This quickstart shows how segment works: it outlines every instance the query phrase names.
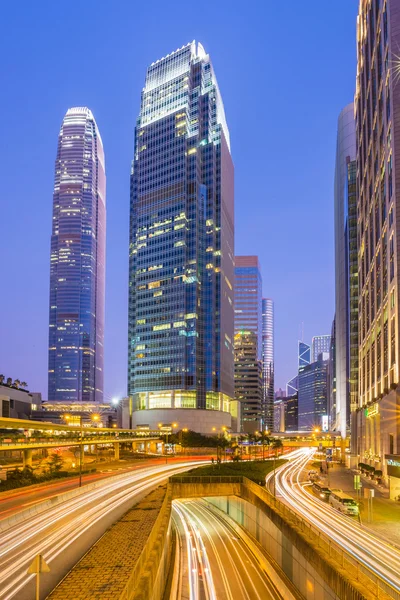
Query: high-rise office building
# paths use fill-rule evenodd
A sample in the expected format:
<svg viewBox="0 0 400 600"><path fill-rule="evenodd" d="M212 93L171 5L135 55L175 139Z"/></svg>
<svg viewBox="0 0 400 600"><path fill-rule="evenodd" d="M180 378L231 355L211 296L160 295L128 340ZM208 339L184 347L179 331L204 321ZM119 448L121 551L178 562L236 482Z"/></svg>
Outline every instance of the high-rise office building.
<svg viewBox="0 0 400 600"><path fill-rule="evenodd" d="M210 58L199 43L193 42L151 64L147 71L135 133L135 150L131 178L129 299L128 391L133 400L132 425L156 427L159 422L166 425L176 422L179 428L185 427L206 433L231 424L230 403L234 395L234 311L233 307L234 265L234 205L233 172L229 136L222 100Z"/></svg>
<svg viewBox="0 0 400 600"><path fill-rule="evenodd" d="M260 264L257 256L235 256L235 284L234 288L235 326L235 334L241 331L250 331L256 334L257 341L257 355L260 360L262 356L263 339L262 334L262 281Z"/></svg>
<svg viewBox="0 0 400 600"><path fill-rule="evenodd" d="M298 431L298 398L297 393L291 396L287 396L285 399L285 431L288 432Z"/></svg>
<svg viewBox="0 0 400 600"><path fill-rule="evenodd" d="M275 398L273 402L273 432L285 432L285 398Z"/></svg>
<svg viewBox="0 0 400 600"><path fill-rule="evenodd" d="M309 431L318 428L320 431L323 426L323 419L327 414L327 377L328 361L322 360L321 355L318 360L304 367L299 373L298 410L298 427L299 431Z"/></svg>
<svg viewBox="0 0 400 600"><path fill-rule="evenodd" d="M248 433L253 433L261 430L263 423L263 399L262 364L257 355L258 343L256 334L251 331L242 331L235 334L234 343L235 377L235 398L240 403L241 425L241 431Z"/></svg>
<svg viewBox="0 0 400 600"><path fill-rule="evenodd" d="M334 193L335 235L335 329L335 362L336 394L334 408L331 413L331 429L340 430L344 438L349 427L350 411L350 309L349 303L351 298L352 312L351 325L353 329L355 320L355 353L359 352L357 348L358 290L354 290L354 280L351 286L351 297L350 294L350 278L357 277L357 266L354 274L354 258L357 265L356 208L356 200L354 160L356 155L355 136L354 105L349 103L340 113L338 122ZM350 277L350 267L352 272ZM357 373L355 377L357 382Z"/></svg>
<svg viewBox="0 0 400 600"><path fill-rule="evenodd" d="M289 397L294 395L297 394L298 390L298 375L297 375L287 382L286 387L286 396Z"/></svg>
<svg viewBox="0 0 400 600"><path fill-rule="evenodd" d="M301 341L298 341L298 368L299 372L306 366L310 364L311 362L311 347L307 344Z"/></svg>
<svg viewBox="0 0 400 600"><path fill-rule="evenodd" d="M400 209L400 187L399 183L400 139L398 132L400 117L400 98L397 85L399 66L397 57L400 43L400 13L398 0L374 1L360 0L357 24L357 76L355 100L357 171L357 211L359 302L359 389L357 415L357 431L352 434L357 443L355 451L361 461L369 461L388 476L387 457L400 454L399 333L399 300L400 280L399 257L400 221L398 217Z"/></svg>
<svg viewBox="0 0 400 600"><path fill-rule="evenodd" d="M269 298L262 298L262 358L263 380L263 428L271 431L274 426L274 302Z"/></svg>
<svg viewBox="0 0 400 600"><path fill-rule="evenodd" d="M103 402L103 366L105 279L106 186L104 153L101 137L92 112L86 107L75 107L67 111L60 129L55 167L55 181L53 199L50 276L49 345L48 399L52 401L73 402Z"/></svg>
<svg viewBox="0 0 400 600"><path fill-rule="evenodd" d="M331 346L331 335L321 335L319 336L315 336L312 338L311 353L311 362L317 361L320 354L322 353L329 354Z"/></svg>
<svg viewBox="0 0 400 600"><path fill-rule="evenodd" d="M263 396L259 397L259 391L255 383L258 379L258 369L262 359L262 282L260 264L257 256L235 256L235 265L234 305L235 313L235 398L241 402L241 430L247 432L261 430L263 421Z"/></svg>

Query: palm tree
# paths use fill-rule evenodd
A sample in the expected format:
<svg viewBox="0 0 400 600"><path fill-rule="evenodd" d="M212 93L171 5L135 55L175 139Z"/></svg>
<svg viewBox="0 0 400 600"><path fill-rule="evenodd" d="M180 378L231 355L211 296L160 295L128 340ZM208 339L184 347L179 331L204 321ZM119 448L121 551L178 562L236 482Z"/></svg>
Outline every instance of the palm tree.
<svg viewBox="0 0 400 600"><path fill-rule="evenodd" d="M225 463L226 461L226 449L231 445L230 441L223 437L218 442L218 446L224 451Z"/></svg>
<svg viewBox="0 0 400 600"><path fill-rule="evenodd" d="M10 387L12 386L12 378L8 377L6 381L6 385Z"/></svg>
<svg viewBox="0 0 400 600"><path fill-rule="evenodd" d="M14 384L14 388L15 387L18 389L21 383L19 379L15 379L14 382L13 386Z"/></svg>
<svg viewBox="0 0 400 600"><path fill-rule="evenodd" d="M264 431L261 431L260 435L259 433L259 438L261 442L262 446L262 459L264 462L265 458L265 451L264 453L265 445L266 445L269 447L271 444L271 440L268 436Z"/></svg>
<svg viewBox="0 0 400 600"><path fill-rule="evenodd" d="M2 374L0 374L0 385L2 384L5 378L6 377Z"/></svg>
<svg viewBox="0 0 400 600"><path fill-rule="evenodd" d="M23 388L27 388L28 384L25 382L21 382L20 387Z"/></svg>
<svg viewBox="0 0 400 600"><path fill-rule="evenodd" d="M279 449L283 449L283 445L282 440L278 438L274 438L274 439L272 442L272 446L274 449L276 454L278 454Z"/></svg>
<svg viewBox="0 0 400 600"><path fill-rule="evenodd" d="M239 437L239 441L240 447L241 457L243 457L243 443L248 440L248 437L245 435L240 435Z"/></svg>

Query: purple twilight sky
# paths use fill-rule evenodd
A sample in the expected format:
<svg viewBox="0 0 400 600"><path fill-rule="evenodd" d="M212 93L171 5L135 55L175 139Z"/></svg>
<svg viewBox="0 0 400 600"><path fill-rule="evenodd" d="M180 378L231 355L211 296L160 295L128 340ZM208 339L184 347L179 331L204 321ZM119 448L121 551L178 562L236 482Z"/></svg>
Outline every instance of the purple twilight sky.
<svg viewBox="0 0 400 600"><path fill-rule="evenodd" d="M337 114L353 98L355 81L357 0L298 2L206 0L196 4L179 0L171 3L155 0L151 2L74 0L65 3L43 0L34 3L25 0L4 3L0 28L0 54L2 58L0 109L2 116L0 141L1 215L0 373L27 381L32 391L41 391L47 399L47 360L49 261L54 164L59 126L68 107L88 105L95 115L104 142L107 177L107 246L105 368L105 399L126 394L129 191L129 173L133 150L133 134L147 65L193 39L201 41L213 61L222 94L230 130L235 172L236 254L259 254L265 294L275 300L275 333L276 387L283 386L296 370L296 347L300 326L304 322L304 340L310 342L312 335L330 333L334 309L333 192Z"/></svg>

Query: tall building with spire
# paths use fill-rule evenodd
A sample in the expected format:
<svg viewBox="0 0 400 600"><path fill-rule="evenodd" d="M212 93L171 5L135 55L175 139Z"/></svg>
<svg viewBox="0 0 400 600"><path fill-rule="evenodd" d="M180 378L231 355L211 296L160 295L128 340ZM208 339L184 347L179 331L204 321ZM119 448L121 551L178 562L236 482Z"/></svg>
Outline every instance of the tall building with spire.
<svg viewBox="0 0 400 600"><path fill-rule="evenodd" d="M60 129L55 169L51 247L50 280L49 349L48 399L52 401L69 402L103 402L103 392L105 271L106 198L105 162L102 140L92 112L87 107L75 107L67 111Z"/></svg>
<svg viewBox="0 0 400 600"><path fill-rule="evenodd" d="M133 427L177 424L206 434L231 425L230 405L234 395L234 297L234 210L233 165L230 152L230 140L222 100L211 60L200 43L192 42L151 64L147 71L135 133L135 150L131 176L129 283L128 392L133 400Z"/></svg>

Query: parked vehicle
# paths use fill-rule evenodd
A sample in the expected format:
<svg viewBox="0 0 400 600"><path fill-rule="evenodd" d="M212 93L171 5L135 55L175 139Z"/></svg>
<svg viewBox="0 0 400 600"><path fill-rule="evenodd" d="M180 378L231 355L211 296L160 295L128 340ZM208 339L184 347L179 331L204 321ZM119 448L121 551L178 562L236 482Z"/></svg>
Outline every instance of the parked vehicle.
<svg viewBox="0 0 400 600"><path fill-rule="evenodd" d="M331 493L329 497L329 504L331 505L340 512L344 514L351 515L358 515L359 510L356 501L350 496L346 494L340 490L331 490Z"/></svg>
<svg viewBox="0 0 400 600"><path fill-rule="evenodd" d="M308 477L309 481L314 482L318 481L319 477L318 471L312 470L310 472L309 470Z"/></svg>
<svg viewBox="0 0 400 600"><path fill-rule="evenodd" d="M328 487L321 483L315 482L314 481L312 488L313 491L317 496L326 501L328 501L331 493L331 491Z"/></svg>

